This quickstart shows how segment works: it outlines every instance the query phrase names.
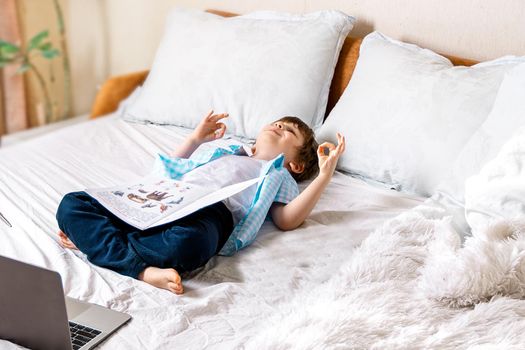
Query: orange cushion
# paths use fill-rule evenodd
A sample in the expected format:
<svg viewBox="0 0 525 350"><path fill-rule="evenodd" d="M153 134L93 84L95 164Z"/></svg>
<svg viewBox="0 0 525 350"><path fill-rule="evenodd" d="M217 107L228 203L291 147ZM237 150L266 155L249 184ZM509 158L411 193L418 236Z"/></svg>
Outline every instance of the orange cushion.
<svg viewBox="0 0 525 350"><path fill-rule="evenodd" d="M92 107L90 117L93 119L110 113L117 110L119 103L125 98L131 94L136 87L142 84L145 80L149 71L143 71L109 78L102 86L98 92Z"/></svg>

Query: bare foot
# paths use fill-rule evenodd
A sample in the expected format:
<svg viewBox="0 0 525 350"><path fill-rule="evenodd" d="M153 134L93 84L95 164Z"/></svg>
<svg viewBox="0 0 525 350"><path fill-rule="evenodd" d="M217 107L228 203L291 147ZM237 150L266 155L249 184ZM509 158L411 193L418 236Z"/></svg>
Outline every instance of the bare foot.
<svg viewBox="0 0 525 350"><path fill-rule="evenodd" d="M66 235L63 231L60 230L58 234L58 235L60 239L60 243L64 248L73 249L78 249L74 244Z"/></svg>
<svg viewBox="0 0 525 350"><path fill-rule="evenodd" d="M176 294L182 294L184 292L180 276L176 270L172 268L163 269L155 267L147 267L137 278L156 287L168 290Z"/></svg>

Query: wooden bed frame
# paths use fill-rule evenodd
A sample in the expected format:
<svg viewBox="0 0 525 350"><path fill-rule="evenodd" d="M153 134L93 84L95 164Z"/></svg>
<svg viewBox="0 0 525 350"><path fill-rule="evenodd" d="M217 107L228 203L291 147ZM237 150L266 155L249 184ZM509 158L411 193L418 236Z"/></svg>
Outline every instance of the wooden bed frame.
<svg viewBox="0 0 525 350"><path fill-rule="evenodd" d="M128 74L111 77L102 85L95 99L91 112L91 118L96 118L114 112L118 107L120 101L130 95L133 90L144 82L150 70L148 70ZM346 38L341 50L332 81L325 115L327 116L339 99L350 80L357 62L362 38L355 38L350 36ZM478 62L472 60L448 55L444 55L456 66L470 66ZM237 14L222 11L212 10L206 10L208 12L226 17L236 16Z"/></svg>

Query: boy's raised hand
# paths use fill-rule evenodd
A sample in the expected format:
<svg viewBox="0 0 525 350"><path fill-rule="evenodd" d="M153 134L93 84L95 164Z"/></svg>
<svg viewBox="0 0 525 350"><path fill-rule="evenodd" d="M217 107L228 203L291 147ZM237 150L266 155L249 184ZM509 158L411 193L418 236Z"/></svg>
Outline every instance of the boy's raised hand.
<svg viewBox="0 0 525 350"><path fill-rule="evenodd" d="M319 146L317 152L319 163L319 175L331 177L335 170L338 160L340 156L345 150L345 138L339 132L335 135L337 136L338 144L337 146L329 142L325 142ZM328 149L328 154L325 153L325 149Z"/></svg>
<svg viewBox="0 0 525 350"><path fill-rule="evenodd" d="M219 121L224 118L228 117L228 113L218 114L214 114L211 109L195 129L191 135L191 139L196 143L200 144L218 139L223 137L225 133L226 129L226 125Z"/></svg>
<svg viewBox="0 0 525 350"><path fill-rule="evenodd" d="M338 159L345 149L345 139L341 134L337 133L338 146L328 142L319 145L317 150L318 162L320 170L318 175L297 197L287 204L276 202L272 204L271 211L271 216L274 223L282 230L289 230L294 229L301 225L310 214L320 197L325 188L329 183L334 172ZM328 149L328 155L324 152Z"/></svg>

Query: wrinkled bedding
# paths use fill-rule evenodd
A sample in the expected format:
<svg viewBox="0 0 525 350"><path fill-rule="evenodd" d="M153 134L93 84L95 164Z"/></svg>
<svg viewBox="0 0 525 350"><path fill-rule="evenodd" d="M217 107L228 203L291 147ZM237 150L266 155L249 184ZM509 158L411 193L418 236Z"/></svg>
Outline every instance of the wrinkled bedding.
<svg viewBox="0 0 525 350"><path fill-rule="evenodd" d="M284 233L275 228L271 222L265 222L255 243L232 257L215 257L204 267L184 277L185 295L178 296L89 263L81 253L64 249L57 242L55 212L64 193L92 187L103 187L134 181L150 172L156 153L168 151L182 141L189 131L181 128L128 123L112 115L70 126L22 143L0 149L0 210L12 224L12 229L0 222L0 254L58 271L62 277L65 293L69 296L131 314L133 319L101 345L100 349L209 348L230 348L238 343L237 335L256 332L259 323L277 312L282 304L330 279L350 256L353 248L384 222L421 203L423 199L370 185L340 173L336 174L309 218L299 229ZM11 346L4 341L0 341L0 347Z"/></svg>

